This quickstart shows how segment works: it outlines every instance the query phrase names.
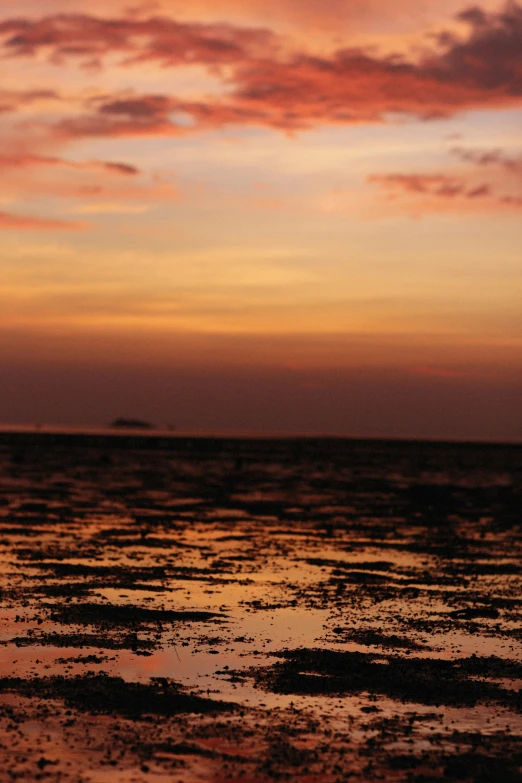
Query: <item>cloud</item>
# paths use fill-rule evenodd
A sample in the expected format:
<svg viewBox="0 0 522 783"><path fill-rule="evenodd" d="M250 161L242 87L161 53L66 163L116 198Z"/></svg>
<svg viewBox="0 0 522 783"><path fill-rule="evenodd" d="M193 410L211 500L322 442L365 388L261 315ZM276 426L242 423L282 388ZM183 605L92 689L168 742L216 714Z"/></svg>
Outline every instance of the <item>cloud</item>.
<svg viewBox="0 0 522 783"><path fill-rule="evenodd" d="M192 63L201 63L213 66L234 63L268 50L275 42L275 36L268 30L236 27L227 23L217 24L191 23L179 22L167 17L151 17L146 19L118 18L103 18L85 14L67 14L63 13L34 19L11 19L0 23L0 36L5 36L4 46L5 52L20 56L33 56L41 52L46 53L54 63L60 63L70 59L79 60L86 65L100 64L107 54L121 54L125 62L132 64L154 61L166 66L171 66Z"/></svg>
<svg viewBox="0 0 522 783"><path fill-rule="evenodd" d="M179 194L172 184L159 176L144 176L138 168L121 162L97 160L73 160L52 156L4 151L0 156L0 172L2 176L2 192L11 204L25 204L30 197L43 195L67 201L66 210L76 212L76 208L71 209L70 200L79 201L84 214L99 214L108 210L103 205L111 204L128 205L124 208L118 207L117 212L130 214L144 211L142 203L152 204L176 199ZM18 225L22 228L33 226L32 219L14 215L4 217L3 225ZM51 227L68 229L72 226L69 221L54 221ZM47 226L46 220L42 227Z"/></svg>
<svg viewBox="0 0 522 783"><path fill-rule="evenodd" d="M129 197L141 202L149 198L173 198L175 190L166 182L142 183L141 171L124 161L71 160L54 154L83 138L106 138L180 136L227 127L255 126L292 133L322 126L396 122L407 117L425 120L451 116L474 109L495 109L522 105L522 7L513 2L500 14L475 7L462 12L455 23L438 32L435 42L408 52L382 54L378 48L346 47L312 53L300 42L289 40L266 28L225 23L177 21L144 8L131 15L99 17L92 14L61 13L38 17L12 18L0 22L0 49L6 58L21 58L39 63L46 58L57 65L112 67L116 61L126 74L147 62L169 70L198 64L213 75L212 86L204 95L186 92L176 96L162 73L161 87L147 90L147 77L154 84L154 71L143 69L136 90L123 89L121 79L103 94L91 84L66 98L47 88L0 93L0 111L8 112L14 152L0 152L0 168L19 195L23 190L78 198L85 209L85 198L108 204L121 204ZM443 203L461 208L487 204L506 209L519 209L520 194L501 188L493 175L486 180L458 174L405 173L372 175L368 180L379 186L390 200L406 197L439 208ZM463 162L518 171L521 162L496 150L478 152L455 147L453 151ZM24 181L15 171L47 168L56 172L53 178L42 173ZM35 101L59 101L52 111L30 111ZM35 141L17 153L17 137ZM11 117L18 109L24 113L21 119Z"/></svg>
<svg viewBox="0 0 522 783"><path fill-rule="evenodd" d="M60 96L56 91L47 89L21 90L12 90L0 89L0 114L16 112L25 107L40 102L61 100Z"/></svg>
<svg viewBox="0 0 522 783"><path fill-rule="evenodd" d="M52 156L47 156L15 151L8 154L0 154L0 171L8 169L20 169L36 167L59 167L79 171L104 171L119 175L134 176L140 173L137 167L124 163L108 161L74 161Z"/></svg>
<svg viewBox="0 0 522 783"><path fill-rule="evenodd" d="M84 228L84 224L76 221L71 221L48 218L43 218L0 211L0 230L32 230L36 231L79 230Z"/></svg>
<svg viewBox="0 0 522 783"><path fill-rule="evenodd" d="M501 13L487 13L478 7L472 7L459 14L459 19L468 25L469 33L462 41L448 33L446 37L450 42L446 52L433 63L434 73L451 75L462 83L471 85L492 92L498 91L514 97L522 95L522 65L520 55L522 47L522 6L514 2L510 2Z"/></svg>
<svg viewBox="0 0 522 783"><path fill-rule="evenodd" d="M522 208L522 196L515 196L507 195L500 198L500 203L517 208Z"/></svg>
<svg viewBox="0 0 522 783"><path fill-rule="evenodd" d="M65 163L58 158L16 151L8 154L0 154L0 170L11 169L21 169L34 166L53 166Z"/></svg>
<svg viewBox="0 0 522 783"><path fill-rule="evenodd" d="M122 97L99 101L99 105L92 110L81 115L63 119L54 125L54 132L60 138L68 138L98 136L125 136L158 135L173 133L175 126L169 115L179 107L179 102L164 95L144 95L132 97Z"/></svg>
<svg viewBox="0 0 522 783"><path fill-rule="evenodd" d="M495 166L500 167L512 173L522 173L522 156L511 157L500 149L486 150L482 150L468 149L460 147L455 147L451 149L451 153L458 156L461 160L475 164L478 166Z"/></svg>
<svg viewBox="0 0 522 783"><path fill-rule="evenodd" d="M172 17L185 22L219 23L225 19L234 20L236 24L252 26L268 26L272 29L308 40L313 39L322 43L330 41L335 37L344 36L398 33L410 33L414 30L440 24L440 20L466 4L461 0L397 0L392 4L387 0L331 0L326 3L322 0L251 0L247 3L242 0L186 0L182 3L177 0L92 0L82 6L77 0L16 0L17 16L41 16L43 7L48 15L61 13L70 14L73 9L82 10L88 7L89 13L129 20L145 20L151 17ZM484 8L498 8L498 0L481 0ZM10 4L4 1L7 10Z"/></svg>
<svg viewBox="0 0 522 783"><path fill-rule="evenodd" d="M461 40L451 37L442 53L428 52L416 59L402 55L379 57L365 49L343 49L323 58L300 54L287 61L265 60L239 68L235 76L236 90L235 97L246 105L279 111L279 122L284 125L315 124L325 121L339 123L382 121L390 113L408 114L423 119L450 116L469 109L522 104L522 68L520 54L522 47L522 7L512 3L509 11L499 14L471 14L460 18L468 24L468 34Z"/></svg>
<svg viewBox="0 0 522 783"><path fill-rule="evenodd" d="M392 174L374 174L367 177L369 183L378 185L385 193L388 201L393 201L405 197L410 197L407 205L413 204L424 211L438 211L442 205L447 208L463 211L474 209L473 203L483 202L487 203L488 208L522 208L522 197L500 194L491 183L473 183L463 177L444 173L437 174L415 173L394 173Z"/></svg>
<svg viewBox="0 0 522 783"><path fill-rule="evenodd" d="M487 184L483 184L469 190L468 190L466 194L467 198L477 198L491 195L491 186Z"/></svg>
<svg viewBox="0 0 522 783"><path fill-rule="evenodd" d="M97 105L90 101L88 111L73 117L64 118L54 125L53 132L57 139L66 140L93 136L108 137L159 136L186 135L195 131L211 130L232 125L261 125L282 129L293 127L293 123L287 118L280 116L280 112L264 107L249 106L235 100L194 101L182 100L165 95L149 94L113 96L111 100L103 99L97 101Z"/></svg>
<svg viewBox="0 0 522 783"><path fill-rule="evenodd" d="M283 129L298 129L323 124L385 121L398 113L425 119L447 116L471 109L522 104L522 69L520 58L522 46L522 8L513 2L506 11L494 14L474 8L460 14L459 21L466 25L466 33L459 38L452 30L438 34L439 47L419 54L378 56L370 49L342 48L320 58L298 48L290 52L287 43L268 30L221 24L181 23L166 17L105 19L83 14L62 14L34 19L11 19L0 24L6 54L28 57L44 52L56 63L68 59L101 63L106 55L121 55L121 61L129 66L149 60L170 67L197 63L221 73L226 95L183 106L174 96L149 94L131 97L116 96L82 116L64 119L58 129L71 135L132 135L180 131L168 112L185 111L195 118L194 129L214 123L260 124Z"/></svg>
<svg viewBox="0 0 522 783"><path fill-rule="evenodd" d="M111 214L142 214L150 211L150 205L146 204L135 204L112 202L93 202L95 203L82 204L70 210L73 213L86 215Z"/></svg>
<svg viewBox="0 0 522 783"><path fill-rule="evenodd" d="M469 198L475 198L489 194L490 190L488 184L470 188L466 182L450 175L442 174L387 174L385 175L370 175L367 180L389 190L402 190L408 193L418 195L432 195L442 198L454 198L458 196Z"/></svg>
<svg viewBox="0 0 522 783"><path fill-rule="evenodd" d="M130 176L134 176L139 173L139 169L132 165L123 163L115 162L105 162L102 164L104 168L111 172Z"/></svg>

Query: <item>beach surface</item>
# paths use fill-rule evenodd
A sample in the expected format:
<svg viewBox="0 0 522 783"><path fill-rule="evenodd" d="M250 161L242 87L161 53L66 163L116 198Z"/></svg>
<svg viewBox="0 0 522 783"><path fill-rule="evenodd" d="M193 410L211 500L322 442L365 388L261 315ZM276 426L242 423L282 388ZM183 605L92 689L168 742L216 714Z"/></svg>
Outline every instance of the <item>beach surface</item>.
<svg viewBox="0 0 522 783"><path fill-rule="evenodd" d="M123 433L104 434L8 432L0 436L0 781L43 781L68 783L261 782L274 780L310 783L381 781L412 783L516 783L522 780L522 447L514 445L427 443L308 438L242 439Z"/></svg>

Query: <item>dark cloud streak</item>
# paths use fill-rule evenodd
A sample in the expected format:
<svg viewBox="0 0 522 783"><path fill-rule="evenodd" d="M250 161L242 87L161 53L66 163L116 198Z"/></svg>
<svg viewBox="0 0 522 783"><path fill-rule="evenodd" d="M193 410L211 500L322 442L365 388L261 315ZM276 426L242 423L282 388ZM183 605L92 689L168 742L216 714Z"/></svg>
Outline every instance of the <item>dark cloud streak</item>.
<svg viewBox="0 0 522 783"><path fill-rule="evenodd" d="M237 62L273 47L276 41L275 36L267 30L235 27L228 24L181 23L166 17L153 17L146 19L116 18L101 18L86 14L57 14L34 20L24 19L12 19L0 23L0 34L6 37L4 45L6 51L18 56L33 56L42 51L47 53L53 62L79 58L89 65L96 59L99 65L106 54L121 53L128 64L154 60L165 66L171 66L189 63L203 63L212 66Z"/></svg>
<svg viewBox="0 0 522 783"><path fill-rule="evenodd" d="M20 169L36 167L40 166L45 167L60 167L73 170L84 171L101 170L118 175L130 176L134 176L140 173L138 168L129 164L117 162L105 161L72 161L58 157L41 155L28 153L12 153L8 154L0 154L0 171L8 169Z"/></svg>
<svg viewBox="0 0 522 783"><path fill-rule="evenodd" d="M517 196L498 195L490 183L471 184L466 179L448 174L395 173L391 174L372 174L366 179L369 183L378 185L391 197L401 193L420 198L429 198L440 201L454 200L458 202L457 207L461 206L463 201L473 201L479 199L489 199L493 204L514 207L522 206L522 199Z"/></svg>
<svg viewBox="0 0 522 783"><path fill-rule="evenodd" d="M459 147L455 147L450 150L453 154L458 156L461 160L475 164L479 166L497 166L503 168L512 173L522 173L522 156L514 157L507 156L501 149L487 150L472 150Z"/></svg>

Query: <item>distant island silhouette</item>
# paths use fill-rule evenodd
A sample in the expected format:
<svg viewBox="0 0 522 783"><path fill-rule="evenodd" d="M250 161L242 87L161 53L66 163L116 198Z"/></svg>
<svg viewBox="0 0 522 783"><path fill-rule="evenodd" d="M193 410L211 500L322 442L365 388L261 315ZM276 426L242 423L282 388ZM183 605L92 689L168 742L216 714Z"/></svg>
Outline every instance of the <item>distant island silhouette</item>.
<svg viewBox="0 0 522 783"><path fill-rule="evenodd" d="M120 417L115 419L111 422L109 426L113 428L123 428L146 429L153 429L153 425L149 422L132 418L128 418Z"/></svg>

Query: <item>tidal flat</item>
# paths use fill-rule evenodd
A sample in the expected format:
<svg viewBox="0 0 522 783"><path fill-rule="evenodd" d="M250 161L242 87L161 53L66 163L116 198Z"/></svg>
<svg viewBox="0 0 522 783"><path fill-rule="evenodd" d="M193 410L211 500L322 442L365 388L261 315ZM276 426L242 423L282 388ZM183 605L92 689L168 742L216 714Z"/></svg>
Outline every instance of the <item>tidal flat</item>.
<svg viewBox="0 0 522 783"><path fill-rule="evenodd" d="M144 434L72 434L13 432L0 435L0 780L75 783L165 783L297 781L305 783L388 781L399 783L517 783L522 780L522 446L309 438L243 439Z"/></svg>

